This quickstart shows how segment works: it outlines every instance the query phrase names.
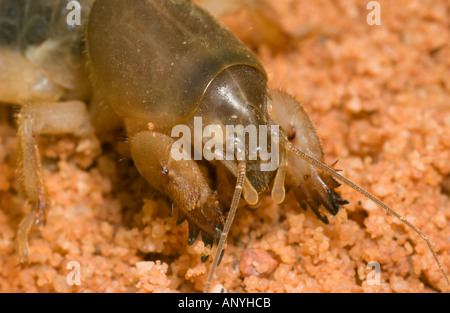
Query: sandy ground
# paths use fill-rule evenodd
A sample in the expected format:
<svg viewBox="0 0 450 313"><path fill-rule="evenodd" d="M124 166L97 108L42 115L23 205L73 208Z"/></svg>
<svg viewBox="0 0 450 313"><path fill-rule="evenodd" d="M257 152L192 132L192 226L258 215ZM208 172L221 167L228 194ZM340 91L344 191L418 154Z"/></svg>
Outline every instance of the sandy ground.
<svg viewBox="0 0 450 313"><path fill-rule="evenodd" d="M337 1L277 0L273 5L283 30L294 37L288 47L277 50L257 41L253 44L269 75L269 86L287 91L302 100L322 139L328 165L335 162L344 175L381 198L424 232L432 243L446 271L450 271L450 68L449 2L444 0L428 1L413 0L381 1L381 26L368 26L366 22L366 1ZM21 267L14 241L18 223L25 213L24 200L19 196L15 173L16 131L5 117L13 111L2 108L0 130L0 292L198 292L203 290L210 261L201 264L200 256L203 245L200 239L192 246L187 245L187 222L176 227L174 218L170 217L170 203L150 192L127 157L122 158L118 152L126 149L127 142L120 138L103 145L103 153L96 159L87 160L75 152L79 141L70 137L48 137L41 140L45 179L51 201L45 224L35 228L30 239L30 265ZM231 230L226 251L213 283L216 291L222 287L231 292L430 292L449 290L447 284L425 243L417 234L354 191L342 186L338 191L351 203L326 225L322 224L311 211L303 211L289 193L284 204L276 205L267 197L258 209L240 209ZM244 11L224 20L244 39L255 36ZM380 285L369 286L367 264L373 261L380 263ZM79 265L80 285L67 284L76 281L73 264Z"/></svg>

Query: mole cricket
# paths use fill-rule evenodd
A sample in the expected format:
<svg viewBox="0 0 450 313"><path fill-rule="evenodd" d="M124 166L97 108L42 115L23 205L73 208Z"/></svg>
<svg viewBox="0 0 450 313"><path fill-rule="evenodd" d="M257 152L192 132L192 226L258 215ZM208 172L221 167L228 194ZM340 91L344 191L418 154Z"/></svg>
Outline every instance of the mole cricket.
<svg viewBox="0 0 450 313"><path fill-rule="evenodd" d="M80 1L84 19L81 27L66 24L66 1L5 1L0 1L0 101L21 107L17 115L18 133L18 169L22 194L31 208L21 222L17 234L18 250L24 262L28 257L28 235L32 227L43 219L49 204L36 137L47 134L71 134L84 140L93 151L98 143L90 121L95 113L114 115L120 119L129 139L131 155L136 168L152 187L164 194L171 201L178 223L187 220L189 225L189 244L194 243L200 233L205 246L211 248L217 242L204 291L209 293L215 270L223 255L227 237L242 196L248 205L257 206L263 194L270 194L276 204L284 202L286 192L291 191L302 207L311 209L324 224L329 224L327 214L335 215L348 202L336 192L341 182L368 198L399 219L424 239L448 284L448 279L430 242L422 232L383 202L323 163L324 157L321 142L313 124L301 104L285 92L268 90L267 73L255 55L207 11L191 0L95 0ZM231 139L222 133L198 140L191 138L194 151L202 150L209 143L215 156L225 156L225 152L218 149L225 142L232 144L234 158L218 158L210 164L224 177L235 181L231 198L222 201L195 159L174 160L172 152L174 146L173 127L183 125L194 133L195 118L202 118L205 125L256 127L267 126L266 133L258 136L273 148L277 147L277 169L261 170L268 161L254 156L268 148L246 142L245 134L235 132Z"/></svg>

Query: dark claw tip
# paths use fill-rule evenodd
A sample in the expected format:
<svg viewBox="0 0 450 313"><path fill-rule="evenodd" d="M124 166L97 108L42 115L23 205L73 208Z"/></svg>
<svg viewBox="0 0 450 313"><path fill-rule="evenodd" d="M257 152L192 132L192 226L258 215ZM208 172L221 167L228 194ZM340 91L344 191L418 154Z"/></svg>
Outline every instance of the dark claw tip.
<svg viewBox="0 0 450 313"><path fill-rule="evenodd" d="M196 240L200 232L200 230L196 224L190 221L189 222L189 234L188 245L192 245Z"/></svg>
<svg viewBox="0 0 450 313"><path fill-rule="evenodd" d="M180 212L179 213L177 219L176 225L178 226L179 225L185 221L186 219L186 215L185 215Z"/></svg>

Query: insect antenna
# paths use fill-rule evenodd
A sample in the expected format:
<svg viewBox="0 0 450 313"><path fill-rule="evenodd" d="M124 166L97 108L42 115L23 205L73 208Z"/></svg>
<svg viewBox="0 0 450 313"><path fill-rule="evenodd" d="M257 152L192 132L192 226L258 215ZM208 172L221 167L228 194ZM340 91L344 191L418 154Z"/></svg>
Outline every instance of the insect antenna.
<svg viewBox="0 0 450 313"><path fill-rule="evenodd" d="M295 147L285 138L281 138L282 142L286 149L301 158L315 167L329 174L353 189L376 203L391 214L395 216L405 224L412 229L424 239L428 246L439 268L444 276L446 280L448 285L450 286L449 280L441 264L435 251L430 242L424 233L422 232L412 224L393 209L364 189L349 180L329 167Z"/></svg>
<svg viewBox="0 0 450 313"><path fill-rule="evenodd" d="M205 293L209 292L210 287L216 267L217 267L221 260L223 253L223 247L225 243L237 209L238 203L240 199L242 191L246 170L246 162L241 160L238 164L238 176L233 196L232 201L226 222L224 226L223 231L218 231L220 237L216 251L211 266L208 276L207 282L205 288Z"/></svg>

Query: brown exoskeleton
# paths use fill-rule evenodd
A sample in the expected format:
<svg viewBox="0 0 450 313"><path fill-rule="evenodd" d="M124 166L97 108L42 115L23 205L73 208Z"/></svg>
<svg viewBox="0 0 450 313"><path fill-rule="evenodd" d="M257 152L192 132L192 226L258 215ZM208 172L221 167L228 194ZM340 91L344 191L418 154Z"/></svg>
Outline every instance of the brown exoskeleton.
<svg viewBox="0 0 450 313"><path fill-rule="evenodd" d="M321 210L321 205L334 216L345 202L334 190L339 186L336 178L368 197L399 218L423 237L430 248L441 271L445 273L425 235L379 200L323 164L323 153L319 138L312 123L300 104L293 97L281 92L268 90L266 73L256 57L208 13L189 0L166 1L162 0L96 0L90 13L86 31L86 49L94 92L106 100L101 103L113 110L124 122L130 141L133 160L141 175L153 186L172 200L180 221L187 219L189 224L189 243L194 242L200 231L206 246L212 246L215 239L218 243L205 290L209 291L215 268L218 264L242 193L247 204L256 205L262 193L271 192L274 201L280 203L284 200L285 185L292 190L299 201L308 205L325 224L329 221ZM244 159L223 160L213 164L237 180L227 217L224 207L195 160L175 160L171 153L175 141L172 137L172 127L181 124L195 132L195 117L202 117L204 125L280 126L276 144L280 145L278 169L264 172L260 167L265 161L249 159L253 151L246 141ZM1 101L20 104L19 135L24 194L34 206L19 228L19 241L22 253L26 257L26 235L40 212L45 208L45 189L40 172L39 157L32 133L44 133L48 116L59 116L53 112L48 115L40 114L41 103L71 98L68 87L63 86L64 93L49 98L26 95L15 99L16 92ZM22 85L4 85L4 95L14 87L21 90L33 90L34 79L26 81L31 76L24 71L29 69L36 77L45 62L11 69L9 73L22 73L14 80L25 81ZM85 113L77 113L61 110L66 131L78 130L78 124L67 124L78 121L84 125ZM1 56L10 58L10 51L3 48ZM233 146L238 147L240 143L237 135L233 141ZM59 132L63 126L50 129L49 133ZM16 56L20 62L29 64L22 57ZM226 141L218 137L214 137L216 143ZM77 135L89 136L90 130ZM6 76L0 76L0 81L8 81ZM265 134L269 142L272 133ZM200 150L207 143L203 139ZM59 108L57 104L48 107ZM76 106L68 105L69 110Z"/></svg>

